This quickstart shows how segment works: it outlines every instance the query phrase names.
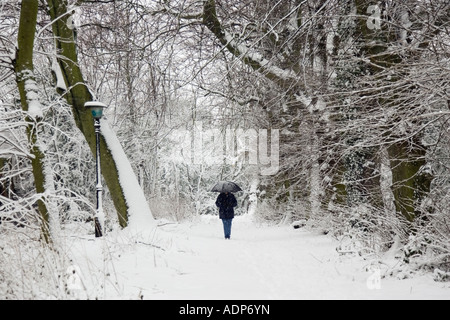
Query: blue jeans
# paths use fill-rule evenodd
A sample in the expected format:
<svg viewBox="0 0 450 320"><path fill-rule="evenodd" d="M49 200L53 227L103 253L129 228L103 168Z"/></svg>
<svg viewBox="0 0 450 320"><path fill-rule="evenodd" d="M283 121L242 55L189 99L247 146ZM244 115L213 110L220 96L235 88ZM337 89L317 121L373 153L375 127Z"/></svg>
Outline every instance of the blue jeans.
<svg viewBox="0 0 450 320"><path fill-rule="evenodd" d="M232 219L222 219L223 224L224 228L224 231L225 239L230 239L231 233Z"/></svg>

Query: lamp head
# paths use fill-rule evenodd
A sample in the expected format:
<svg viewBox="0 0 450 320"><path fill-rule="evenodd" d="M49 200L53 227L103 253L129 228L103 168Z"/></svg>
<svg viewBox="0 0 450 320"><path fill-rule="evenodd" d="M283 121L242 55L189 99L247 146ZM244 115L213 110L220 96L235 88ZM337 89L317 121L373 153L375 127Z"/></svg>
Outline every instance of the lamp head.
<svg viewBox="0 0 450 320"><path fill-rule="evenodd" d="M106 108L106 105L100 102L96 101L92 101L90 102L86 102L84 106L91 111L93 118L99 120L103 115L103 109Z"/></svg>

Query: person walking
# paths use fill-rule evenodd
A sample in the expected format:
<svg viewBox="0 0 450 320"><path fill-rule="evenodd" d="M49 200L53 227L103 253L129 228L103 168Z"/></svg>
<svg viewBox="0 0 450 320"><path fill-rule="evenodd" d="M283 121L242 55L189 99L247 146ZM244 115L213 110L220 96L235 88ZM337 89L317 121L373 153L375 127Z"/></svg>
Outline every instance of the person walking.
<svg viewBox="0 0 450 320"><path fill-rule="evenodd" d="M230 239L231 233L232 221L234 217L234 209L237 205L237 201L235 197L232 193L224 192L219 194L216 201L216 205L219 209L219 217L223 223L225 239Z"/></svg>

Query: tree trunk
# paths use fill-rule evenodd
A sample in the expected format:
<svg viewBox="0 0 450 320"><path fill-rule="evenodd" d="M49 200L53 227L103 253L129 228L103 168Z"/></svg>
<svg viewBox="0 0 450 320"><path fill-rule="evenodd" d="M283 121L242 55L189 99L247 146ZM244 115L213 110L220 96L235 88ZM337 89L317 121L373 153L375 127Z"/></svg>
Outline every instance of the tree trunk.
<svg viewBox="0 0 450 320"><path fill-rule="evenodd" d="M380 149L380 189L382 194L383 206L385 211L385 215L390 218L395 217L396 211L395 202L395 198L394 194L392 190L392 173L390 160L387 148L383 146Z"/></svg>
<svg viewBox="0 0 450 320"><path fill-rule="evenodd" d="M421 172L421 170L425 164L425 151L410 147L408 141L404 141L390 146L388 150L390 157L393 181L392 189L395 199L395 208L411 223L419 213L417 209L420 205L421 200L429 193L431 181L431 177Z"/></svg>
<svg viewBox="0 0 450 320"><path fill-rule="evenodd" d="M30 152L33 156L31 160L35 186L37 194L43 195L45 193L48 176L45 175L44 168L45 155L39 147L37 132L41 116L36 108L39 108L37 97L36 84L33 72L33 51L38 9L38 0L24 0L21 5L21 9L18 36L18 45L14 65L16 76L16 80L20 96L22 109L26 113L27 131L27 135L30 146ZM44 240L48 243L52 240L50 239L49 220L49 209L43 199L38 199L38 207L42 220L41 230Z"/></svg>

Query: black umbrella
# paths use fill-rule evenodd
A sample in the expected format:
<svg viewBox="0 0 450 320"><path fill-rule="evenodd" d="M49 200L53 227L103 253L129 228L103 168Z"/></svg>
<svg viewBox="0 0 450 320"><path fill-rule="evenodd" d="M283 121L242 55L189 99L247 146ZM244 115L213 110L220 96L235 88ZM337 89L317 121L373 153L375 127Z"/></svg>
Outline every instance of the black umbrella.
<svg viewBox="0 0 450 320"><path fill-rule="evenodd" d="M228 192L235 192L242 191L242 190L236 183L229 181L220 181L210 190L213 192L221 192L219 193Z"/></svg>

